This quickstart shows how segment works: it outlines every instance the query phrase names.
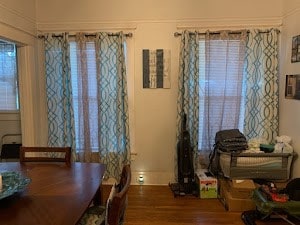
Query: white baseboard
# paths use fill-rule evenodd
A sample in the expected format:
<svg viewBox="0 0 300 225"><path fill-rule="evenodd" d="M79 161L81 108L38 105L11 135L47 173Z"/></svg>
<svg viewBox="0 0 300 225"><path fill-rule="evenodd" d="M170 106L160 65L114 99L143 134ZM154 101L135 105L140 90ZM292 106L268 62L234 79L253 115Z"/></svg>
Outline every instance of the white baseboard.
<svg viewBox="0 0 300 225"><path fill-rule="evenodd" d="M169 185L169 183L173 183L174 181L174 172L154 172L150 171L148 172L144 172L132 171L132 174L131 185ZM112 178L102 182L104 183L102 184L108 184L110 185L116 183L116 180ZM143 181L144 182L141 182L139 181L140 175L142 175Z"/></svg>

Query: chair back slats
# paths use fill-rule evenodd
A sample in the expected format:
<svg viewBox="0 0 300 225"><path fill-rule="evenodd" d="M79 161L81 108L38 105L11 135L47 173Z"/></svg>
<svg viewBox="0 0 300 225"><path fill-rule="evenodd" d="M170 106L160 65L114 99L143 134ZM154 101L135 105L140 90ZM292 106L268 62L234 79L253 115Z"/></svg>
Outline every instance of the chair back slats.
<svg viewBox="0 0 300 225"><path fill-rule="evenodd" d="M131 170L130 165L125 165L122 170L122 172L119 184L119 188L120 188L119 192L115 193L115 194L112 200L111 205L108 211L108 216L107 220L109 225L119 225L121 220L122 222L124 218L124 214L127 206L127 194L130 186L131 180Z"/></svg>
<svg viewBox="0 0 300 225"><path fill-rule="evenodd" d="M70 165L71 161L71 147L29 147L21 146L20 149L20 161L21 163L28 162L64 162L68 165Z"/></svg>

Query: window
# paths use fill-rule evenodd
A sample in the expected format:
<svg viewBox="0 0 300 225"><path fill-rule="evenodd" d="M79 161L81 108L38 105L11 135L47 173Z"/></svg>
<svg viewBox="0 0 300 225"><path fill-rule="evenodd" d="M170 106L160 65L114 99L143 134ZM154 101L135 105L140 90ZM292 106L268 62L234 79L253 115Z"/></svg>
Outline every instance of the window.
<svg viewBox="0 0 300 225"><path fill-rule="evenodd" d="M216 132L220 130L236 128L243 132L244 110L244 90L243 83L244 51L240 51L242 47L240 39L226 40L213 40L205 41L204 39L199 41L199 137L198 142L199 150L208 150L212 149Z"/></svg>
<svg viewBox="0 0 300 225"><path fill-rule="evenodd" d="M70 55L71 71L72 93L74 113L75 129L76 151L83 151L87 148L93 152L99 152L99 134L102 124L99 124L99 116L103 117L104 115L99 115L99 94L98 92L100 89L101 94L106 96L107 111L116 112L116 108L115 102L117 98L117 92L108 90L113 90L117 87L116 79L112 77L110 78L105 76L111 76L112 73L117 73L115 68L109 73L103 73L104 75L100 79L110 80L110 87L102 86L106 83L100 84L100 88L98 91L97 67L95 45L95 41L91 40L84 43L84 47L80 48L75 41L70 41ZM105 128L111 139L106 142L110 143L109 148L112 152L119 148L117 137L115 134L115 126L112 125ZM118 49L110 48L106 50L104 45L102 46L104 53L109 52L112 56L110 57L114 58L112 53ZM112 123L116 123L117 117L114 119L112 114L110 119ZM126 44L124 41L124 50L126 54ZM100 65L101 69L105 70L104 65ZM116 63L117 59L116 58L111 62ZM127 57L125 57L125 63L127 63ZM109 93L107 96L107 89Z"/></svg>
<svg viewBox="0 0 300 225"><path fill-rule="evenodd" d="M96 65L95 46L95 42L87 42L85 51L86 57L87 67L87 71L88 79L84 80L88 83L84 84L88 87L88 89L82 88L82 81L78 76L78 62L77 53L77 49L76 42L70 42L70 54L71 70L72 88L75 126L76 143L77 149L84 150L84 143L87 142L83 139L86 137L83 132L85 132L83 128L88 127L88 129L90 140L88 140L90 146L89 146L92 151L95 151L99 149L98 144L98 125L97 121L98 113L97 90ZM87 121L81 116L83 111L79 102L81 96L85 94L78 92L83 92L87 89L86 97L88 101L88 113L89 115Z"/></svg>
<svg viewBox="0 0 300 225"><path fill-rule="evenodd" d="M16 44L12 43L2 40L0 40L0 111L14 111L19 110L18 87L18 80L17 63Z"/></svg>

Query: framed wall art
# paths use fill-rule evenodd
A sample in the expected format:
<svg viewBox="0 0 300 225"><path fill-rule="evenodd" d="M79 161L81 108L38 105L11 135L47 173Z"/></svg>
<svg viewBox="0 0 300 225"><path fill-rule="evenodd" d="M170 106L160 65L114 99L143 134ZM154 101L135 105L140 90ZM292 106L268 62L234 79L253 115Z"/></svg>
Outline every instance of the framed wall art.
<svg viewBox="0 0 300 225"><path fill-rule="evenodd" d="M170 88L170 50L166 49L159 49L153 50L147 49L143 49L143 88Z"/></svg>
<svg viewBox="0 0 300 225"><path fill-rule="evenodd" d="M296 36L294 36L292 40L292 52L291 61L292 63L296 62L300 62L300 35Z"/></svg>
<svg viewBox="0 0 300 225"><path fill-rule="evenodd" d="M300 74L296 74L298 75L286 75L286 81L285 94L285 98L292 99L296 99L300 100Z"/></svg>

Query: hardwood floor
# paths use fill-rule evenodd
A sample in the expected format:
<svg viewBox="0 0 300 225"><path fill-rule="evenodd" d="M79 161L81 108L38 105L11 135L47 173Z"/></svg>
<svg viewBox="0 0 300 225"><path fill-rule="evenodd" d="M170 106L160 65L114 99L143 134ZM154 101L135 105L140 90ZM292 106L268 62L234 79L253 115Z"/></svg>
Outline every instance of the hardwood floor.
<svg viewBox="0 0 300 225"><path fill-rule="evenodd" d="M129 190L128 199L128 204L125 221L124 225L202 225L245 225L241 219L241 212L229 212L225 210L222 203L217 199L200 199L194 196L182 196L174 197L174 196L169 186L162 186L132 185ZM256 221L256 225L284 225L288 223L281 219L271 219L267 221ZM104 199L108 194L111 186L104 186Z"/></svg>

